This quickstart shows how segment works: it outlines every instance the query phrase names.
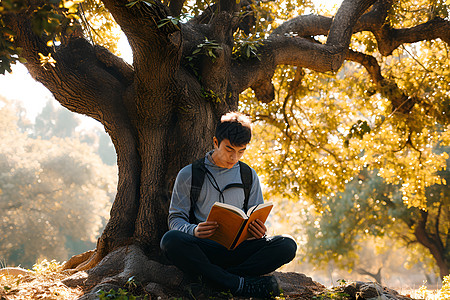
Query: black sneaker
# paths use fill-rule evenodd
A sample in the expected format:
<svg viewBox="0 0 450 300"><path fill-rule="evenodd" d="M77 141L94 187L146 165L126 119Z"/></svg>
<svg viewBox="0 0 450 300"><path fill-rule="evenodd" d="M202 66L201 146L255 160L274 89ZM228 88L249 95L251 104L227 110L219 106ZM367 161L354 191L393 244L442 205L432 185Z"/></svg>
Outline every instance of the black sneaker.
<svg viewBox="0 0 450 300"><path fill-rule="evenodd" d="M217 289L208 285L201 283L191 283L184 288L184 291L187 296L190 300L209 299L231 299L232 297L231 293L229 292L225 292L220 289Z"/></svg>
<svg viewBox="0 0 450 300"><path fill-rule="evenodd" d="M244 284L242 290L236 296L250 297L265 298L273 298L279 295L280 293L278 282L274 276L263 276L261 277L248 277L244 278Z"/></svg>

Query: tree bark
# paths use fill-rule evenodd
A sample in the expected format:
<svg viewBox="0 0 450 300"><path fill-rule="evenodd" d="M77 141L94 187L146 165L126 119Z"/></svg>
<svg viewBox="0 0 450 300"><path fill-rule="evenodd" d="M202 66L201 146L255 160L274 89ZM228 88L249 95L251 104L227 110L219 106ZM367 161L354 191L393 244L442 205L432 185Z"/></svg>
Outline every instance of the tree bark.
<svg viewBox="0 0 450 300"><path fill-rule="evenodd" d="M420 217L419 221L415 226L414 234L417 239L417 241L428 249L435 260L440 272L440 277L442 278L450 274L449 271L449 263L447 259L445 250L439 236L439 232L431 236L427 233L426 226L427 225L428 213L422 210L420 212Z"/></svg>
<svg viewBox="0 0 450 300"><path fill-rule="evenodd" d="M98 242L96 251L73 259L66 264L66 268L88 269L98 264L107 254L124 245L138 244L149 257L160 260L159 242L167 227L167 216L173 182L177 173L181 168L202 156L211 148L215 125L224 112L238 109L239 94L249 87L253 88L260 102L270 102L274 96L274 89L271 81L277 65L288 64L321 72L336 72L346 58L363 64L381 88L384 80L374 58L350 51L349 44L354 31L370 30L375 34L381 53L389 53L402 43L428 38L440 38L449 42L449 21L440 19L433 20L421 26L402 31L386 27L386 14L393 1L357 0L344 0L334 19L316 16L301 16L278 26L258 49L259 57L241 61L232 60L231 55L234 43L233 34L239 25L240 2L221 0L199 18L184 24L160 23L170 15L180 15L183 0L171 1L169 7L158 1L139 1L132 5L126 0L102 0L126 35L133 52L133 66L129 65L100 46L94 46L78 34L68 36L59 47L48 47L41 38L34 33L30 22L32 9L10 16L8 22L17 34L14 44L24 49L22 54L27 60L26 67L34 78L44 84L61 104L72 111L92 117L103 124L115 147L118 159L118 188L109 221ZM207 39L219 45L213 50L215 58L200 54L197 64L198 75L186 63L186 56L190 56ZM41 65L38 53L52 56L56 61L55 65ZM328 38L324 45L312 40L309 36L327 34ZM417 236L426 244L431 243L418 226ZM299 33L292 37L289 32ZM207 97L208 92L216 97Z"/></svg>

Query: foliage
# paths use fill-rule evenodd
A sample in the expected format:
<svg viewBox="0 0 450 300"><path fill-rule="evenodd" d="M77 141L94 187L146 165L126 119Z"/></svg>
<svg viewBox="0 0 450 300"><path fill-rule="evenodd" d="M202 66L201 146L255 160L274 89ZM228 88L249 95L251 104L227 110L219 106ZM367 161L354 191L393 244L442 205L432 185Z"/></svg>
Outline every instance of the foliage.
<svg viewBox="0 0 450 300"><path fill-rule="evenodd" d="M176 17L167 16L169 17L162 19L158 21L158 28L162 27L170 23L171 23L178 28L178 23L180 22L180 18Z"/></svg>
<svg viewBox="0 0 450 300"><path fill-rule="evenodd" d="M384 57L376 53L376 42L372 34L363 32L352 36L351 48L376 57L386 81L382 87L375 85L362 66L347 61L337 74L322 74L296 67L280 66L272 80L275 87L275 100L267 104L262 104L256 100L253 91L248 90L241 95L241 109L253 117L257 124L254 128L255 138L247 156L250 164L255 167L267 185L266 194L269 199L288 199L301 203L305 201L313 203L315 207L305 206L301 219L306 217L306 228L299 228L297 232L308 234L306 255L313 261L336 261L350 268L358 245L369 235L377 236L394 235L407 245L417 241L412 234L413 229L409 224L417 224L422 209L430 214L426 229L435 234L433 227L439 206L448 207L447 177L449 134L450 92L448 88L450 60L448 45L440 40L425 41L399 47L389 56ZM442 2L420 1L409 7L409 1L400 1L395 9L402 9L402 14L391 10L388 19L397 28L418 25L433 14L448 19L448 7ZM406 95L418 99L407 114L399 112L387 98L396 86ZM448 213L440 213L441 238L447 250ZM423 257L427 250L423 248L415 258Z"/></svg>
<svg viewBox="0 0 450 300"><path fill-rule="evenodd" d="M78 20L77 9L77 1L70 1L62 0L51 3L42 3L40 6L34 7L33 16L31 20L33 31L37 34L44 37L48 46L52 46L56 42L60 42L61 33L75 30L75 24L74 20ZM21 12L29 8L25 1L17 0L9 0L0 2L0 29L2 34L0 37L0 57L1 61L0 68L0 73L3 74L7 71L11 72L10 65L20 61L20 49L14 47L12 43L16 34L7 27L7 22L8 14Z"/></svg>
<svg viewBox="0 0 450 300"><path fill-rule="evenodd" d="M450 276L444 276L442 284L442 286L439 290L433 291L429 291L425 285L422 285L419 289L419 293L423 299L427 300L430 299L441 299L445 300L450 299Z"/></svg>
<svg viewBox="0 0 450 300"><path fill-rule="evenodd" d="M260 39L256 39L252 36L247 36L243 31L238 31L235 35L235 44L232 51L232 58L236 60L247 60L252 58L256 58L260 60L258 53L258 48L262 43Z"/></svg>
<svg viewBox="0 0 450 300"><path fill-rule="evenodd" d="M336 291L332 289L329 291L327 291L323 293L313 297L312 299L317 300L342 300L349 299L349 295L338 290Z"/></svg>
<svg viewBox="0 0 450 300"><path fill-rule="evenodd" d="M99 290L98 295L100 300L114 299L117 300L139 300L137 299L145 300L149 299L147 294L143 295L136 295L142 292L142 288L138 282L137 283L134 277L130 277L126 282L124 287L117 290L111 289L108 291Z"/></svg>
<svg viewBox="0 0 450 300"><path fill-rule="evenodd" d="M72 289L61 283L62 280L69 276L61 273L62 266L59 262L43 260L33 266L33 270L26 270L28 271L26 275L20 275L16 276L4 274L0 275L0 286L3 287L0 291L0 297L6 299L68 299L75 299L82 296L83 292L78 288Z"/></svg>
<svg viewBox="0 0 450 300"><path fill-rule="evenodd" d="M210 58L213 62L216 60L217 56L215 52L215 51L220 50L222 49L220 45L214 41L213 40L209 41L206 37L203 43L198 44L196 48L192 53L193 56L200 55L204 55Z"/></svg>
<svg viewBox="0 0 450 300"><path fill-rule="evenodd" d="M333 287L328 289L324 292L318 295L313 297L314 300L320 300L329 299L342 300L349 299L350 295L342 291L342 287L347 283L345 279L339 279L338 282L339 286L337 287Z"/></svg>
<svg viewBox="0 0 450 300"><path fill-rule="evenodd" d="M418 241L414 234L414 230L421 218L419 209L405 205L402 200L399 186L391 186L374 173L363 172L359 177L348 184L345 191L336 195L323 200L325 209L320 213L308 215L304 224L307 236L306 256L313 261L334 261L340 266L350 270L355 267L355 259L356 253L360 248L361 241L366 240L369 236L384 237L388 236L397 241L398 246L407 246L409 250L406 256L414 261L418 259L425 260L429 255L422 249L413 249L412 244ZM427 209L428 216L426 228L430 236L439 235L441 240L445 241L448 237L448 226L450 218L447 212L439 211L439 207L448 206L448 198L441 196L448 193L448 187L438 184L427 191L427 195L431 205ZM436 232L437 224L440 232Z"/></svg>
<svg viewBox="0 0 450 300"><path fill-rule="evenodd" d="M91 41L107 48L113 52L118 53L117 44L119 37L118 27L109 13L106 9L101 1L95 0L58 0L54 1L43 1L40 6L33 7L33 15L31 19L33 31L38 35L43 37L49 46L59 46L63 41L62 35L70 34L78 30L84 31L86 35L90 37ZM21 49L14 46L13 42L17 34L7 27L8 14L21 12L30 9L25 1L21 0L7 0L0 3L0 75L6 72L11 72L11 64L15 64L18 61L24 63L24 59L20 57ZM41 53L41 60L44 65L49 61L53 60L50 54L45 54Z"/></svg>
<svg viewBox="0 0 450 300"><path fill-rule="evenodd" d="M441 225L440 237L446 247L449 219L448 213L440 213L440 220L436 218L439 207L449 207L448 182L448 149L443 146L448 144L448 126L436 126L431 116L426 116L414 111L410 116L404 117L388 114L388 103L380 98L373 107L364 94L359 99L357 94L358 78L341 80L340 76L324 78L306 70L302 84L296 87L287 78L295 78L296 69L279 69L277 101L266 105L253 105L253 95L249 93L243 97L244 105L261 125L255 128L255 139L251 148L257 153L246 156L268 184L267 197L276 198L282 197L296 201L305 199L315 204L314 208L306 206L301 214L303 228L297 230L296 234L306 234L307 238L303 255L313 262L326 262L333 261L350 270L354 267L355 254L367 236L396 236L399 241L410 247L409 255L412 261L429 257L424 248L419 251L412 251L411 243L417 241L413 234L414 228L411 224L418 224L420 208L427 210L429 215L427 229L433 234L437 234L433 228L436 222ZM342 72L357 71L347 65ZM345 88L343 93L335 89L338 85ZM368 90L361 82L361 92ZM310 87L312 82L317 83L313 91Z"/></svg>
<svg viewBox="0 0 450 300"><path fill-rule="evenodd" d="M37 259L47 257L63 260L87 247L91 248L106 220L115 188L115 168L104 165L98 156L94 155L92 148L73 138L52 138L48 140L28 137L25 133L21 133L17 125L17 119L8 102L4 101L1 109L0 136L3 142L0 146L0 189L1 219L0 227L3 234L0 238L0 256L9 264L31 266Z"/></svg>
<svg viewBox="0 0 450 300"><path fill-rule="evenodd" d="M55 273L56 272L60 272L62 269L62 265L61 263L56 261L56 260L49 261L45 259L40 262L33 265L32 270L38 274L42 275L46 275Z"/></svg>
<svg viewBox="0 0 450 300"><path fill-rule="evenodd" d="M103 2L96 0L83 0L79 5L80 14L83 18L81 23L85 36L89 37L92 42L102 46L114 53L121 54L117 44L120 37L120 31L112 16L104 6Z"/></svg>

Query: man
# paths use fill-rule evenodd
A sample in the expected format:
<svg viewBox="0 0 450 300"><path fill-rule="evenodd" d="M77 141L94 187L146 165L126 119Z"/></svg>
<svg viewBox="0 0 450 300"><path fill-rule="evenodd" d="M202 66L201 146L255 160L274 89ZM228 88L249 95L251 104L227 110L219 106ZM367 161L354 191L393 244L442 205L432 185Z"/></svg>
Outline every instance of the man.
<svg viewBox="0 0 450 300"><path fill-rule="evenodd" d="M268 298L278 295L280 291L275 277L264 275L272 272L295 257L297 246L294 240L288 236L278 236L270 237L266 236L267 229L263 222L256 220L250 224L249 231L253 237L241 244L233 250L229 250L223 246L209 239L218 227L216 222L206 221L209 212L214 202L224 202L240 208L244 207L244 198L248 199L247 208L264 202L257 173L247 166L251 170L252 184L247 197L244 193L240 159L243 155L251 138L251 122L246 116L236 112L232 112L223 116L217 127L213 140L214 150L206 154L204 159L205 177L197 200L191 205L191 189L193 164L186 166L179 173L175 182L169 212L169 230L163 237L161 241L161 248L169 260L187 274L199 276L211 286L225 291L229 291L235 296Z"/></svg>

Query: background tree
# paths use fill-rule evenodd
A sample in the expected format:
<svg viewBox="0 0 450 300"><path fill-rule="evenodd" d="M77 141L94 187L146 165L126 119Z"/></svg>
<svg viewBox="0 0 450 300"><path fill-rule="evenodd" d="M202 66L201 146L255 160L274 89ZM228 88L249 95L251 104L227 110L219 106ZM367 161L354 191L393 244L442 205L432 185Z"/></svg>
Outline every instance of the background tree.
<svg viewBox="0 0 450 300"><path fill-rule="evenodd" d="M413 260L424 258L428 255L434 258L435 265L439 270L441 275L448 271L447 258L449 252L447 243L449 218L448 209L442 209L448 206L448 186L438 185L428 188L427 195L429 206L424 210L413 207L407 207L402 201L399 187L386 184L383 179L372 172L363 180L357 179L348 184L344 193L338 193L336 197L324 199L325 209L322 214L316 214L316 217L310 217L306 223L308 239L306 252L308 257L315 261L326 261L333 260L341 265L347 265L352 269L352 258L360 243L358 240L365 236L386 237L395 240L401 245L412 247L414 243L418 243L423 247L421 252L412 251L406 252L405 256L413 256Z"/></svg>
<svg viewBox="0 0 450 300"><path fill-rule="evenodd" d="M42 110L37 115L34 121L30 121L25 113L20 113L18 122L20 131L25 132L32 138L38 138L48 140L54 137L65 138L76 138L85 143L93 147L104 163L111 166L115 166L117 162L115 152L109 136L98 126L92 125L88 125L88 127L82 126L82 120L76 115L67 110L62 107L57 107L52 100L48 100Z"/></svg>
<svg viewBox="0 0 450 300"><path fill-rule="evenodd" d="M78 21L94 15L80 13L72 6L73 2L44 3L11 1L2 2L1 20L3 28L2 66L7 71L12 60L23 58L31 75L46 86L62 105L73 111L87 115L101 122L110 136L117 152L119 172L118 191L108 224L98 242L96 252L86 260L84 256L69 266L84 269L94 266L106 255L121 245L136 244L151 258L159 260L159 239L167 229L166 220L172 182L178 170L209 150L215 124L223 112L238 108L239 94L251 87L258 101L254 111L256 118L274 126L279 134L270 143L278 150L276 159L268 159L267 170L277 167L267 182L275 188L286 186L309 195L324 195L346 177L348 181L360 169L361 151L355 138L362 137L365 144L377 143L400 147L401 151L391 151L388 160L378 160L385 170L391 170L395 156L405 154L404 142L416 143L426 138L414 134L422 131L422 123L448 125L446 77L437 73L434 82L425 77L420 87L427 86L436 93L414 93L408 81L395 79L406 72L389 75L389 65L396 57L391 55L405 44L423 41L432 45L433 49L445 49L449 41L448 5L442 1L419 2L380 0L345 0L334 17L304 14L308 4L286 1L279 7L276 2L217 1L211 5L199 2L102 0L104 5L127 37L133 52L133 64L129 65L104 48L92 42L87 25L80 27ZM345 92L363 94L367 97L337 99L314 84L334 81L318 73L336 73L345 60L355 61L353 68L362 73L362 66L370 76L356 76L345 79L355 84ZM364 106L380 113L380 123L373 113L367 116L377 130L395 130L395 140L378 138L371 123L357 120L352 114L343 114L342 107ZM289 81L290 88L274 103L275 88L281 84ZM427 176L427 182L440 179L422 166L416 176ZM439 170L443 160L427 152L434 160L426 168ZM433 69L446 65L445 57L435 55ZM425 207L426 198L417 196L410 205ZM412 179L404 189L405 197L414 192ZM304 149L317 149L303 158ZM339 138L346 130L348 143ZM252 33L252 39L246 39L239 28L247 34ZM378 152L364 154L375 160ZM392 181L396 178L385 172L384 176ZM299 150L290 149L294 142L299 145ZM312 125L316 130L307 129L304 124ZM414 128L408 120L417 120ZM421 192L424 185L415 185ZM195 16L188 19L186 13ZM312 97L304 97L307 91Z"/></svg>
<svg viewBox="0 0 450 300"><path fill-rule="evenodd" d="M39 259L48 258L63 261L75 254L92 248L107 219L115 189L117 168L104 165L98 156L92 153L94 149L72 137L60 138L54 137L48 140L28 136L20 131L17 125L18 120L10 102L2 99L0 111L0 138L2 142L0 146L0 193L1 219L0 256L6 265L18 265L29 268Z"/></svg>
<svg viewBox="0 0 450 300"><path fill-rule="evenodd" d="M39 137L43 139L50 139L53 137L58 137L62 138L72 136L74 136L76 127L81 123L76 117L76 115L67 110L56 109L52 102L48 101L42 110L40 114L38 114L34 122L33 134L35 137Z"/></svg>

